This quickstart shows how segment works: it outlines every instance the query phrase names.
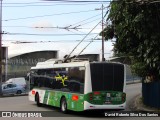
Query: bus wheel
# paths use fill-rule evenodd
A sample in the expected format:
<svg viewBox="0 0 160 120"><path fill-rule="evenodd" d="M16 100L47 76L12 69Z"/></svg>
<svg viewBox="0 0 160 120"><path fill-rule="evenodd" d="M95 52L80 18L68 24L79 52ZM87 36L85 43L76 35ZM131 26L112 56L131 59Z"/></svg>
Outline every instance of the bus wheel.
<svg viewBox="0 0 160 120"><path fill-rule="evenodd" d="M65 98L64 96L61 100L60 106L61 112L66 113L67 113L67 103Z"/></svg>
<svg viewBox="0 0 160 120"><path fill-rule="evenodd" d="M39 94L37 93L35 97L36 103L38 107L41 107L42 105L39 100Z"/></svg>

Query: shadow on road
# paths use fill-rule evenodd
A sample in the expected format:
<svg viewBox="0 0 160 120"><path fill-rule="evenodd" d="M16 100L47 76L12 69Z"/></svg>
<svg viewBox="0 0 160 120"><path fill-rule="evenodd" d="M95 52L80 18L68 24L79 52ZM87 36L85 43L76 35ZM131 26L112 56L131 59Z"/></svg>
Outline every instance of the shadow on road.
<svg viewBox="0 0 160 120"><path fill-rule="evenodd" d="M0 98L13 97L28 96L28 94L24 94L26 93L22 94L8 94L0 96Z"/></svg>
<svg viewBox="0 0 160 120"><path fill-rule="evenodd" d="M43 111L41 112L45 112L46 116L49 115L47 116L56 117L88 117L93 118L91 117L96 118L94 117L101 118L101 117L104 118L105 116L105 111L88 111L80 112L68 111L68 113L66 114L62 113L59 108L51 106L46 105L42 105L41 107L45 107L47 110L48 111ZM36 106L35 103L34 105Z"/></svg>

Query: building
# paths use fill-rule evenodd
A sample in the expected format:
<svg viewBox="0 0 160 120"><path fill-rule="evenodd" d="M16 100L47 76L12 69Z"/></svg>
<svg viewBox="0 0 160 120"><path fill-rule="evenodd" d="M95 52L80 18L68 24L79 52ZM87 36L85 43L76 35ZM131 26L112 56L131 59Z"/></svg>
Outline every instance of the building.
<svg viewBox="0 0 160 120"><path fill-rule="evenodd" d="M40 51L35 51L21 54L17 54L17 55L12 57L8 59L6 64L7 68L7 74L3 73L4 79L5 77L7 78L2 80L4 81L10 79L8 78L22 77L26 77L27 74L32 66L35 66L38 62L42 62L46 61L50 59L59 59L59 51L53 50L44 50ZM80 58L86 58L90 61L99 61L99 54L84 54L77 57Z"/></svg>
<svg viewBox="0 0 160 120"><path fill-rule="evenodd" d="M58 59L58 51L52 50L54 51L48 50L44 50L42 51L35 51L27 53L17 55L17 56L12 57L8 59L7 66L7 79L17 77L23 77L23 76L25 77L27 73L30 69L31 67L36 65L39 62L43 62L49 59Z"/></svg>

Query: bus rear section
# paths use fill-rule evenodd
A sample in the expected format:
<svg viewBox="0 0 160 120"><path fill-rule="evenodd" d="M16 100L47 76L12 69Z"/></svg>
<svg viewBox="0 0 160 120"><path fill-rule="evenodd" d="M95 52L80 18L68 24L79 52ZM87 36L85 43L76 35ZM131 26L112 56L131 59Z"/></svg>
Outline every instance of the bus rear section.
<svg viewBox="0 0 160 120"><path fill-rule="evenodd" d="M84 110L94 110L98 109L103 110L123 110L125 109L126 101L125 85L126 83L125 78L126 80L125 67L123 64L115 63L90 63L90 69L91 85L92 91L86 94L85 97L86 98L84 102Z"/></svg>

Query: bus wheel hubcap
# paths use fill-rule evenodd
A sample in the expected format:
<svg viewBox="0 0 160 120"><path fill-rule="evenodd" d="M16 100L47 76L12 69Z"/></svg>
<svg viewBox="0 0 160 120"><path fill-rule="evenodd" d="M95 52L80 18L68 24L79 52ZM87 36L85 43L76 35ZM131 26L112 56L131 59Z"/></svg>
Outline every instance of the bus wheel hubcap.
<svg viewBox="0 0 160 120"><path fill-rule="evenodd" d="M66 109L66 104L64 100L62 103L62 111L65 111Z"/></svg>

